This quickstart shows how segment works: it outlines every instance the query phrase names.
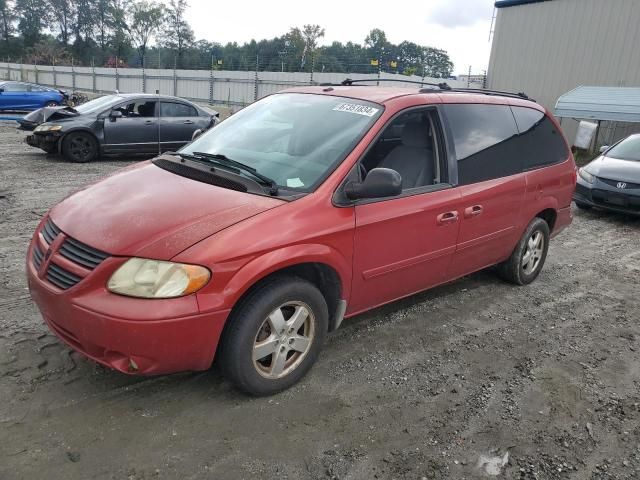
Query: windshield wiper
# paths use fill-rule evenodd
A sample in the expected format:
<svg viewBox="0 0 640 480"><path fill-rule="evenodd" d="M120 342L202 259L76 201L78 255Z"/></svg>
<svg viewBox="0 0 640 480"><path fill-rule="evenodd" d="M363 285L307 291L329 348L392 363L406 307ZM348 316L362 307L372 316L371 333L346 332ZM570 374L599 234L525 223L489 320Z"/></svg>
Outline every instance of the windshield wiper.
<svg viewBox="0 0 640 480"><path fill-rule="evenodd" d="M204 158L225 167L231 167L231 168L239 171L243 171L256 178L262 183L270 187L269 193L272 195L276 195L278 191L278 186L276 181L260 173L254 168L250 166L229 158L223 154L214 154L203 152L192 152L190 156Z"/></svg>

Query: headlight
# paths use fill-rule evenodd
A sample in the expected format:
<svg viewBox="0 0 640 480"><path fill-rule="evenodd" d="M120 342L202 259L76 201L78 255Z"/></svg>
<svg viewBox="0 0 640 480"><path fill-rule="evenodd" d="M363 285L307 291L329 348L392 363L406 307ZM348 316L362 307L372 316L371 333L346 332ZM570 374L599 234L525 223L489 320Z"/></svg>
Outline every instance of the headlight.
<svg viewBox="0 0 640 480"><path fill-rule="evenodd" d="M144 298L171 298L183 296L196 292L204 286L209 280L211 275L208 269L201 266L137 258L131 258L118 269L111 277L108 282L107 287L111 292L128 296Z"/></svg>
<svg viewBox="0 0 640 480"><path fill-rule="evenodd" d="M585 167L578 169L578 173L581 178L585 181L590 184L593 184L595 178L592 174L587 171Z"/></svg>
<svg viewBox="0 0 640 480"><path fill-rule="evenodd" d="M35 131L38 132L50 132L59 131L63 128L62 125L55 125L53 124L49 125L47 124L43 124L36 127Z"/></svg>

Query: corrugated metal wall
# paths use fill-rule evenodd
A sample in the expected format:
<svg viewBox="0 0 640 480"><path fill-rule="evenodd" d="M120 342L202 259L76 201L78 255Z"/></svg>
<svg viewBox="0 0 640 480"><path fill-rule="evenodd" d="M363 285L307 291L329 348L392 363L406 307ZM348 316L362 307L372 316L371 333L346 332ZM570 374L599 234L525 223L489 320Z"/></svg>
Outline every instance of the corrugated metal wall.
<svg viewBox="0 0 640 480"><path fill-rule="evenodd" d="M294 86L324 83L339 83L348 77L353 79L364 78L375 78L375 75L319 72L309 73L302 72L222 71L158 69L144 70L140 69L122 68L117 70L109 68L69 67L0 63L0 78L27 81L72 90L82 90L103 93L111 93L117 90L122 93L155 93L157 89L161 94L174 95L196 101L228 106L244 106L266 95ZM422 81L439 84L443 79L382 73L380 78ZM467 86L465 82L453 80L445 80L451 87L460 87ZM408 86L404 82L383 82L387 86Z"/></svg>
<svg viewBox="0 0 640 480"><path fill-rule="evenodd" d="M552 111L559 96L580 85L601 86L640 86L640 0L553 0L498 9L488 74L488 88L512 91L523 91ZM574 141L577 121L565 118L562 123L569 142ZM640 129L639 125L620 125L615 130L615 136L619 138ZM613 141L604 137L600 143Z"/></svg>

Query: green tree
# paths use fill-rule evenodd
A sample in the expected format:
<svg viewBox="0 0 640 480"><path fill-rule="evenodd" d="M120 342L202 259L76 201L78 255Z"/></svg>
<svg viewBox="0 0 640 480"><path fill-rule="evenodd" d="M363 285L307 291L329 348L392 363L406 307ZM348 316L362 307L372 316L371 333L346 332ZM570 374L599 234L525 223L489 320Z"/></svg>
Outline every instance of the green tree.
<svg viewBox="0 0 640 480"><path fill-rule="evenodd" d="M165 28L160 39L161 45L176 52L178 64L182 67L182 61L185 50L193 44L194 40L194 33L190 26L184 18L188 5L186 0L170 0L165 12Z"/></svg>
<svg viewBox="0 0 640 480"><path fill-rule="evenodd" d="M94 37L95 29L95 0L74 0L75 4L76 16L74 26L75 43L83 49L85 44L90 44Z"/></svg>
<svg viewBox="0 0 640 480"><path fill-rule="evenodd" d="M148 45L151 39L161 26L164 15L164 10L162 5L151 1L141 0L132 4L128 12L129 18L129 34L132 44L138 51L140 62L143 66Z"/></svg>
<svg viewBox="0 0 640 480"><path fill-rule="evenodd" d="M365 45L372 50L377 53L381 52L386 47L389 45L386 34L383 30L377 28L373 28L369 33L365 39Z"/></svg>
<svg viewBox="0 0 640 480"><path fill-rule="evenodd" d="M0 36L7 44L14 31L14 24L15 16L11 2L8 0L0 0Z"/></svg>
<svg viewBox="0 0 640 480"><path fill-rule="evenodd" d="M63 45L68 46L76 18L76 7L75 2L67 0L48 0L48 3L51 9L52 14L51 27L59 31L59 38Z"/></svg>
<svg viewBox="0 0 640 480"><path fill-rule="evenodd" d="M113 15L112 19L113 23L112 27L113 29L111 40L111 46L115 55L119 58L124 58L127 53L131 50L131 44L129 39L130 31L129 27L127 23L127 18L125 4L125 0L112 0Z"/></svg>
<svg viewBox="0 0 640 480"><path fill-rule="evenodd" d="M33 47L41 37L43 29L48 25L50 18L50 12L47 4L42 0L16 0L15 8L18 18L18 30L22 37L25 47Z"/></svg>
<svg viewBox="0 0 640 480"><path fill-rule="evenodd" d="M309 70L314 62L313 62L315 53L319 39L325 36L325 29L316 24L305 24L302 29L295 27L291 28L289 34L289 40L296 46L298 51L302 48L300 55L300 59L301 69L307 65L307 57L311 57L311 61L306 69Z"/></svg>
<svg viewBox="0 0 640 480"><path fill-rule="evenodd" d="M446 51L429 47L423 47L423 56L424 60L423 75L438 78L446 78L452 75L453 65Z"/></svg>

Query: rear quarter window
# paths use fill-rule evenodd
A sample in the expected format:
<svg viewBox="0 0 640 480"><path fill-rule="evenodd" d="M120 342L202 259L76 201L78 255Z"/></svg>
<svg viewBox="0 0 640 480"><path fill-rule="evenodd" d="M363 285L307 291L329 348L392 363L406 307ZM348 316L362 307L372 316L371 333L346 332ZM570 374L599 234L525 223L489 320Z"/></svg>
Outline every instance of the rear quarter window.
<svg viewBox="0 0 640 480"><path fill-rule="evenodd" d="M458 184L464 185L512 175L521 172L523 167L513 140L519 135L514 118L509 106L503 105L473 104L448 104L442 106L447 119L455 149L458 168Z"/></svg>
<svg viewBox="0 0 640 480"><path fill-rule="evenodd" d="M530 170L562 162L568 158L568 150L561 133L548 116L538 110L525 107L511 107L518 127L519 133L516 143L523 165L524 170Z"/></svg>

